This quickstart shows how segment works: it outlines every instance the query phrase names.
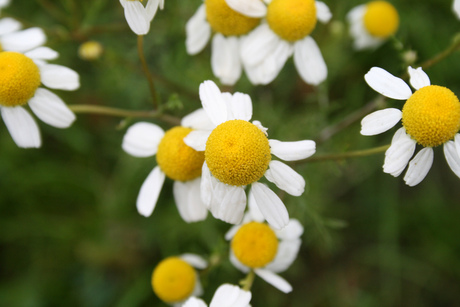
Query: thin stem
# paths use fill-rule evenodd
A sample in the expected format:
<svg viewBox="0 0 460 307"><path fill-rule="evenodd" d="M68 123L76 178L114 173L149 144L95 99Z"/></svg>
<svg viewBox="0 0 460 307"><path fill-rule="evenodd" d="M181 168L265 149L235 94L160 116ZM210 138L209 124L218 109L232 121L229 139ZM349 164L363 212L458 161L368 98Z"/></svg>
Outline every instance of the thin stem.
<svg viewBox="0 0 460 307"><path fill-rule="evenodd" d="M341 160L345 159L352 158L367 156L375 154L380 153L388 149L390 145L385 145L379 147L363 150L352 151L343 153L335 154L328 154L318 155L302 160L296 162L295 164L310 162L320 162L334 160Z"/></svg>
<svg viewBox="0 0 460 307"><path fill-rule="evenodd" d="M147 79L153 102L155 111L159 108L159 101L156 90L154 84L153 79L146 62L143 50L143 37L142 35L138 35L137 44L138 50L138 54L141 62L142 68Z"/></svg>
<svg viewBox="0 0 460 307"><path fill-rule="evenodd" d="M158 111L135 111L116 108L102 106L88 105L69 105L68 107L75 113L87 113L103 115L121 117L126 117L149 118L156 118L174 125L180 125L180 119L176 117L170 115L164 114Z"/></svg>
<svg viewBox="0 0 460 307"><path fill-rule="evenodd" d="M243 290L250 291L251 288L255 278L255 274L253 270L250 270L248 274L244 280L240 281L240 285L241 285Z"/></svg>
<svg viewBox="0 0 460 307"><path fill-rule="evenodd" d="M435 56L433 58L426 61L421 64L422 69L426 69L436 64L444 59L456 51L460 49L460 34L457 34L453 39L451 45L446 49Z"/></svg>

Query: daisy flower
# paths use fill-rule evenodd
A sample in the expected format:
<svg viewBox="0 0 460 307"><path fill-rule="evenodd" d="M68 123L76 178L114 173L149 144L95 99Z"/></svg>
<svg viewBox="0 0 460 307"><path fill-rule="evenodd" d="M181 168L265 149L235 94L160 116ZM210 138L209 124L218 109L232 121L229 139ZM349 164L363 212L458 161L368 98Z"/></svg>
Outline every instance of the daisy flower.
<svg viewBox="0 0 460 307"><path fill-rule="evenodd" d="M18 34L12 33L0 36L0 41L3 47L14 51L6 51L0 52L0 108L1 114L7 128L15 143L21 148L37 148L41 146L41 139L39 129L34 119L23 106L27 104L35 115L45 123L58 128L68 128L75 119L75 115L58 96L40 85L53 89L74 90L80 86L78 73L64 66L53 64L48 64L47 60L57 59L58 52L46 47L37 47L37 43L45 38L42 29L35 28L22 31ZM38 39L31 38L33 33L43 37ZM8 41L8 45L3 43ZM28 36L30 40L26 41Z"/></svg>
<svg viewBox="0 0 460 307"><path fill-rule="evenodd" d="M152 273L151 282L154 293L164 302L177 307L182 306L185 301L192 296L200 296L203 292L202 288L196 269L205 269L207 266L207 261L198 255L192 254L184 254L177 257L175 256L164 259L156 266Z"/></svg>
<svg viewBox="0 0 460 307"><path fill-rule="evenodd" d="M212 30L214 33L212 40L211 61L211 65L213 73L219 79L222 84L229 85L234 85L241 76L242 68L241 60L239 55L240 41L242 36L247 34L259 24L261 18L253 18L245 16L231 9L224 0L205 0L204 2L186 24L186 49L188 54L194 55L203 50L211 37Z"/></svg>
<svg viewBox="0 0 460 307"><path fill-rule="evenodd" d="M460 136L459 132L460 126L460 102L454 93L447 88L431 84L428 75L420 68L415 69L408 67L410 83L415 90L413 94L410 88L403 80L392 75L381 68L373 67L365 76L366 81L374 90L387 97L399 100L407 100L401 110L394 108L389 108L371 113L362 120L361 135L375 135L385 132L402 120L402 127L395 134L392 140L391 145L385 154L385 161L383 167L384 172L398 177L409 163L409 166L404 178L407 185L414 186L421 182L427 174L433 163L433 148L443 144L445 158L453 172L460 178ZM411 161L417 144L423 147Z"/></svg>
<svg viewBox="0 0 460 307"><path fill-rule="evenodd" d="M453 5L452 7L454 12L458 19L460 19L460 0L455 0L453 1Z"/></svg>
<svg viewBox="0 0 460 307"><path fill-rule="evenodd" d="M173 189L174 198L180 215L187 222L194 222L204 220L207 215L207 209L201 200L200 191L201 171L204 160L204 153L195 150L184 143L183 138L191 132L193 127L199 129L207 129L211 124L202 108L182 118L181 125L174 127L165 133L160 127L152 123L142 122L136 123L128 129L123 139L122 148L129 154L136 157L150 157L156 155L157 166L152 170L142 185L137 200L137 209L140 214L147 217L151 215L154 209L166 176L174 180Z"/></svg>
<svg viewBox="0 0 460 307"><path fill-rule="evenodd" d="M359 50L372 48L376 48L384 42L397 31L399 24L399 16L397 11L393 5L385 1L374 1L354 7L347 15L347 18L350 24L350 33L354 41L354 45L355 49Z"/></svg>
<svg viewBox="0 0 460 307"><path fill-rule="evenodd" d="M315 41L310 35L316 26L317 20L324 23L330 20L331 14L326 4L320 1L308 0L266 0L267 6L259 0L226 0L230 7L247 16L265 17L264 21L243 40L240 51L243 65L250 81L254 84L267 84L274 80L290 56L294 55L294 64L299 74L304 81L309 84L317 85L327 78L327 68L321 53Z"/></svg>
<svg viewBox="0 0 460 307"><path fill-rule="evenodd" d="M250 98L247 94L237 93L233 95L221 92L213 81L205 81L200 85L199 92L203 107L214 126L212 130L200 130L192 131L184 140L186 144L198 151L205 151L205 162L202 169L201 195L204 202L210 210L213 216L226 222L236 224L241 221L246 207L246 200L245 187L250 185L256 203L267 221L276 228L282 228L288 223L289 219L287 210L280 198L269 188L257 181L263 176L288 193L295 196L299 196L304 192L305 182L303 178L289 166L271 158L272 153L285 161L295 161L311 156L315 151L315 141L307 140L295 142L283 142L268 139L265 128L257 121L249 122L252 116L252 103Z"/></svg>
<svg viewBox="0 0 460 307"><path fill-rule="evenodd" d="M284 293L292 292L292 288L290 284L276 273L286 271L296 258L300 248L301 242L300 238L303 233L303 228L299 221L295 219L290 219L288 225L281 230L277 230L262 221L254 221L251 214L247 214L242 225L232 227L226 235L226 239L231 241L230 260L235 267L245 273L248 273L251 269L257 275Z"/></svg>
<svg viewBox="0 0 460 307"><path fill-rule="evenodd" d="M249 303L251 299L251 292L244 290L237 286L229 284L222 284L216 291L210 303L209 307L250 307ZM206 303L202 300L195 297L190 297L185 303L182 307L207 307Z"/></svg>
<svg viewBox="0 0 460 307"><path fill-rule="evenodd" d="M147 0L146 6L144 7L141 0L120 0L121 5L123 6L124 10L125 17L129 26L134 33L138 35L144 35L148 33L150 28L150 24L156 13L159 6L162 10L164 7L164 0Z"/></svg>

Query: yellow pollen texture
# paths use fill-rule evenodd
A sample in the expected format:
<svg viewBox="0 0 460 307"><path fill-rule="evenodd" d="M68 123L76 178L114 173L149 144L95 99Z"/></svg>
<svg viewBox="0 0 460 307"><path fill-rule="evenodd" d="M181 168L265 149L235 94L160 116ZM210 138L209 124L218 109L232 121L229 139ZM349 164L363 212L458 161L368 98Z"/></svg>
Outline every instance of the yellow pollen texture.
<svg viewBox="0 0 460 307"><path fill-rule="evenodd" d="M205 157L206 162L213 176L222 182L230 185L239 186L247 185L260 179L264 174L268 167L271 157L270 147L266 136L258 127L251 123L243 120L231 120L221 124L214 129L208 139L206 144Z"/></svg>
<svg viewBox="0 0 460 307"><path fill-rule="evenodd" d="M162 300L167 303L173 303L183 301L191 295L195 287L196 280L195 271L187 262L177 257L169 257L160 262L154 270L153 272L151 281L154 293Z"/></svg>
<svg viewBox="0 0 460 307"><path fill-rule="evenodd" d="M34 95L41 82L39 70L36 64L29 58L21 53L13 52L0 52L0 105L11 107L23 105L27 103Z"/></svg>
<svg viewBox="0 0 460 307"><path fill-rule="evenodd" d="M251 222L242 226L234 236L231 243L231 247L236 258L243 264L251 268L259 268L264 266L271 262L276 256L278 245L278 240L275 233L267 224L255 222Z"/></svg>
<svg viewBox="0 0 460 307"><path fill-rule="evenodd" d="M159 144L156 159L158 164L163 172L171 179L181 181L186 181L194 179L201 175L201 171L204 160L204 152L199 152L185 144L183 140L193 129L178 126L167 131Z"/></svg>
<svg viewBox="0 0 460 307"><path fill-rule="evenodd" d="M399 24L399 16L397 11L393 5L385 1L374 1L367 4L366 11L364 15L364 25L368 32L373 36L380 38L386 38L392 35L397 31Z"/></svg>
<svg viewBox="0 0 460 307"><path fill-rule="evenodd" d="M269 4L266 18L269 26L275 33L285 40L290 41L297 41L309 35L315 28L317 20L316 13L316 6L314 0L274 0Z"/></svg>
<svg viewBox="0 0 460 307"><path fill-rule="evenodd" d="M402 111L402 122L408 134L421 145L425 147L434 147L443 144L454 137L460 128L460 104L459 100L455 94L447 88L441 86L431 85L417 90L406 102Z"/></svg>
<svg viewBox="0 0 460 307"><path fill-rule="evenodd" d="M259 18L253 18L245 16L233 10L226 4L225 0L205 0L206 12L207 20L214 31L222 34L226 36L233 36L242 35L246 34L258 25L260 20Z"/></svg>

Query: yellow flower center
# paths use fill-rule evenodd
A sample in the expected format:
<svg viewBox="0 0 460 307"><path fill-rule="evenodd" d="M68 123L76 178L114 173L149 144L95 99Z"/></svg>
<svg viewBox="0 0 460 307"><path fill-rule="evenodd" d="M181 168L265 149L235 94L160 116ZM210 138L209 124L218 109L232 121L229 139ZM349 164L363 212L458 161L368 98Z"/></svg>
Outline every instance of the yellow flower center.
<svg viewBox="0 0 460 307"><path fill-rule="evenodd" d="M231 243L231 247L236 258L243 264L251 268L257 268L265 266L275 258L278 246L278 240L274 232L267 224L255 222L251 222L242 226L237 232L233 238Z"/></svg>
<svg viewBox="0 0 460 307"><path fill-rule="evenodd" d="M285 40L290 41L297 41L309 35L314 29L317 23L315 0L274 0L268 5L268 9L266 18L269 26L275 33Z"/></svg>
<svg viewBox="0 0 460 307"><path fill-rule="evenodd" d="M158 164L163 172L170 178L174 180L185 181L191 180L201 175L201 171L204 160L204 152L199 152L185 144L183 140L193 129L178 126L167 131L159 144L156 159Z"/></svg>
<svg viewBox="0 0 460 307"><path fill-rule="evenodd" d="M385 1L374 1L367 4L367 8L364 17L364 25L368 32L373 36L380 38L386 38L392 35L397 31L399 24L399 16L397 11L393 5Z"/></svg>
<svg viewBox="0 0 460 307"><path fill-rule="evenodd" d="M249 122L242 120L230 120L221 124L214 129L206 142L205 159L212 175L222 182L230 185L239 186L247 185L260 179L264 174L271 159L271 154L268 140L264 133L256 126Z"/></svg>
<svg viewBox="0 0 460 307"><path fill-rule="evenodd" d="M12 107L26 104L34 95L41 82L39 70L36 64L29 58L21 53L13 52L0 52L0 105Z"/></svg>
<svg viewBox="0 0 460 307"><path fill-rule="evenodd" d="M154 292L160 299L167 303L173 303L183 301L191 295L195 287L196 279L196 274L192 266L183 260L177 257L169 257L160 262L156 267L153 272L151 281Z"/></svg>
<svg viewBox="0 0 460 307"><path fill-rule="evenodd" d="M228 36L234 36L246 34L258 25L260 20L259 18L253 18L245 16L233 10L226 4L225 0L205 0L207 20L214 31L222 34Z"/></svg>
<svg viewBox="0 0 460 307"><path fill-rule="evenodd" d="M417 90L406 102L402 111L402 122L408 134L421 145L425 147L434 147L442 144L453 138L460 128L460 104L459 100L453 92L443 86L430 85Z"/></svg>

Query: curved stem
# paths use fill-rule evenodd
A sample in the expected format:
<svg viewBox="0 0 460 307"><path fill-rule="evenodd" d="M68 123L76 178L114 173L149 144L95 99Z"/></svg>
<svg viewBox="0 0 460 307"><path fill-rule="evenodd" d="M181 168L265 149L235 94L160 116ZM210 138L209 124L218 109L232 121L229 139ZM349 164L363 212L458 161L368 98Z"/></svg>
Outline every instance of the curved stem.
<svg viewBox="0 0 460 307"><path fill-rule="evenodd" d="M142 35L138 35L137 43L138 53L142 66L142 68L147 79L153 102L155 111L159 108L159 101L156 90L154 84L153 79L146 62L143 50L143 37Z"/></svg>
<svg viewBox="0 0 460 307"><path fill-rule="evenodd" d="M457 34L453 39L451 45L446 48L446 49L435 56L433 58L426 61L421 64L422 69L426 69L436 64L444 59L456 51L460 49L460 34Z"/></svg>
<svg viewBox="0 0 460 307"><path fill-rule="evenodd" d="M240 281L240 285L241 285L243 290L250 291L251 288L255 278L255 274L253 270L250 270L248 274L244 280Z"/></svg>
<svg viewBox="0 0 460 307"><path fill-rule="evenodd" d="M318 155L302 160L296 162L295 164L310 162L318 162L334 160L341 160L350 158L354 158L358 157L367 156L375 154L380 153L386 150L391 146L389 145L385 145L383 146L377 147L369 149L363 150L352 151L343 153L335 154L328 154Z"/></svg>

